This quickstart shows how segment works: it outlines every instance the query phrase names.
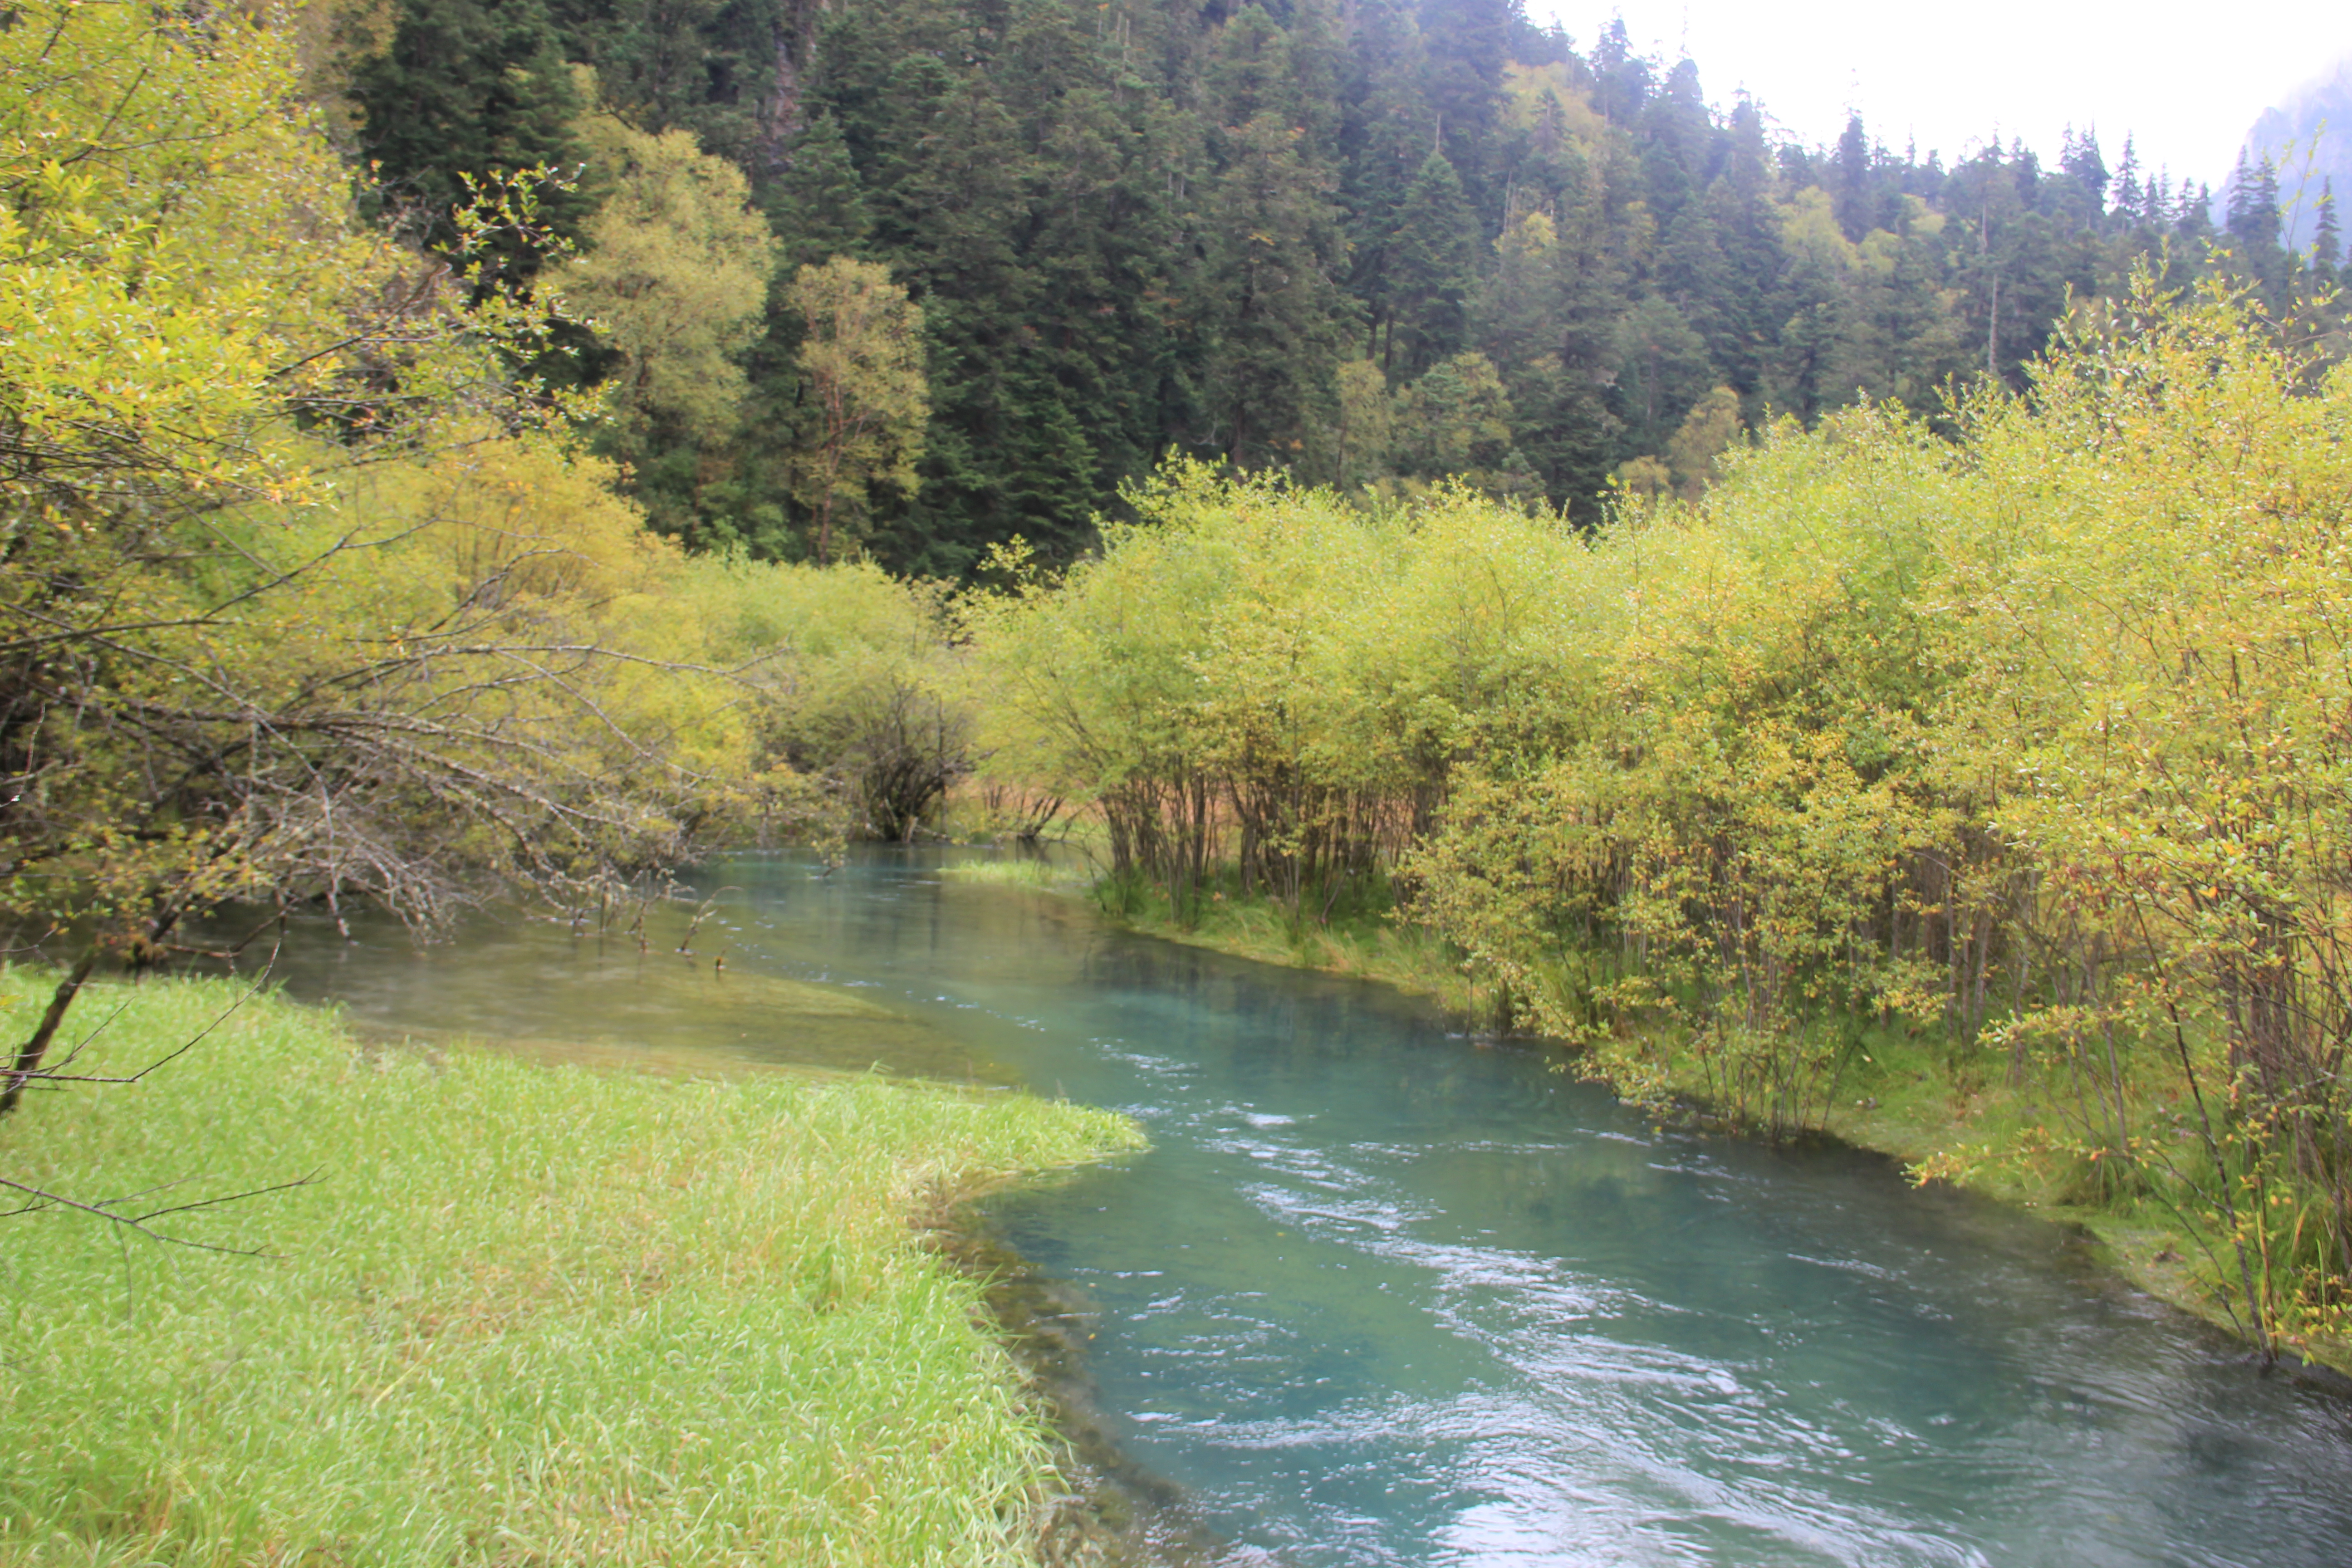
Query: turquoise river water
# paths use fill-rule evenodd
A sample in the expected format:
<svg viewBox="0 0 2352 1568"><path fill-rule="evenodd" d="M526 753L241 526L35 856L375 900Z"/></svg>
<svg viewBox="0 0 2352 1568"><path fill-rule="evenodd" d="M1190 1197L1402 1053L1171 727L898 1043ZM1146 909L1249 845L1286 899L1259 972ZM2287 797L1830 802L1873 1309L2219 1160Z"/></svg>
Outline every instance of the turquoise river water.
<svg viewBox="0 0 2352 1568"><path fill-rule="evenodd" d="M1134 1461L1173 1485L1235 1564L2242 1564L2261 1568L2352 1564L2352 1401L2252 1367L2237 1345L2104 1273L2065 1231L1958 1194L1913 1191L1883 1159L1657 1131L1537 1052L1465 1040L1428 1006L1377 985L1245 963L1109 929L1081 903L943 878L940 855L875 853L830 875L795 857L740 858L700 877L714 900L685 958L676 905L649 921L653 942L488 920L421 953L395 931L365 926L352 944L309 927L280 959L294 994L344 1003L357 1024L429 1037L471 1032L565 1056L721 1065L781 1061L1019 1085L1127 1111L1150 1131L1150 1153L992 1202L1000 1235L1081 1303L1101 1419Z"/></svg>

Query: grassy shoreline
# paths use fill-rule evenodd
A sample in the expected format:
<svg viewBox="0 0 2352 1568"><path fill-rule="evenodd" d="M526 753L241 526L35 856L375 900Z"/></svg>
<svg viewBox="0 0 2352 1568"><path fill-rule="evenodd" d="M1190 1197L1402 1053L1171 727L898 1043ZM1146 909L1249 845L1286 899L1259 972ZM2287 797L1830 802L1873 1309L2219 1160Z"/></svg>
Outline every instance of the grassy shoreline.
<svg viewBox="0 0 2352 1568"><path fill-rule="evenodd" d="M1271 901L1220 896L1202 902L1190 924L1171 918L1163 901L1141 900L1112 913L1124 926L1139 933L1269 963L1358 976L1425 996L1458 1017L1475 1018L1486 1002L1455 959L1427 933L1375 911L1359 911L1324 925L1295 921ZM1870 1048L1849 1069L1823 1131L1841 1142L1890 1156L1910 1168L1963 1142L2004 1139L2032 1120L2024 1092L1998 1082L1970 1084L1953 1076L1935 1042L1897 1029L1873 1030ZM2091 1234L2108 1265L2145 1291L2242 1339L2248 1338L2221 1289L2195 1267L2196 1243L2180 1226L2136 1209L2081 1201L2077 1173L2056 1163L2021 1161L1972 1172L1963 1184L1990 1197ZM1049 872L1034 862L1014 860L961 869L973 879L1073 897L1090 893L1084 878ZM2352 1342L2312 1335L2289 1347L2294 1358L2337 1374L2352 1375ZM1706 1099L1696 1074L1668 1058L1667 1085L1677 1097L1696 1104Z"/></svg>
<svg viewBox="0 0 2352 1568"><path fill-rule="evenodd" d="M6 1176L88 1200L152 1189L145 1207L191 1202L307 1175L312 1184L159 1221L190 1241L264 1250L255 1258L154 1245L58 1209L14 1216L0 1296L12 1352L0 1368L0 1556L19 1564L637 1562L1012 1564L1029 1562L1055 1449L986 1314L982 1284L921 1247L909 1221L987 1184L1137 1145L1135 1129L1110 1114L1008 1094L770 1075L721 1083L536 1065L478 1050L426 1055L361 1047L329 1016L264 995L234 1011L199 1047L139 1086L77 1085L37 1096L0 1132ZM82 1028L122 1007L76 1070L121 1072L214 1023L238 993L219 982L153 981L86 995ZM0 1030L21 1030L47 986L21 970L0 981Z"/></svg>

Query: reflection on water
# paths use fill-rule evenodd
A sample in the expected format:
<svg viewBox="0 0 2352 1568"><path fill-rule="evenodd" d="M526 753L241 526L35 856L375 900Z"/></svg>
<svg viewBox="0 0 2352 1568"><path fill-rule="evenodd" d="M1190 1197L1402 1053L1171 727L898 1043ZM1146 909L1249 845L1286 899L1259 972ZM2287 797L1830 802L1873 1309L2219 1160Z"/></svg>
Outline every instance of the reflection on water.
<svg viewBox="0 0 2352 1568"><path fill-rule="evenodd" d="M892 1004L872 983L820 984L793 977L743 946L740 918L712 917L689 932L690 913L673 906L649 909L643 933L541 920L476 917L449 942L421 947L387 917L353 922L354 942L342 942L320 921L298 925L277 955L273 972L297 997L338 1002L361 1030L436 1041L472 1036L550 1054L691 1069L783 1065L854 1073L874 1070L960 1081L1012 1084L1010 1072L976 1053L970 1039Z"/></svg>
<svg viewBox="0 0 2352 1568"><path fill-rule="evenodd" d="M994 1205L1010 1242L1088 1302L1100 1404L1131 1454L1191 1491L1240 1560L1314 1563L2345 1564L2352 1556L2352 1434L2345 1401L2251 1371L2233 1346L2098 1272L2063 1232L1957 1194L1915 1193L1881 1160L1659 1132L1530 1053L1473 1047L1417 1004L1365 984L1263 967L1107 931L1072 903L940 879L935 858L874 856L826 878L792 858L733 862L704 880L730 886L688 960L674 953L683 916L650 944L511 924L417 956L389 932L348 948L308 931L286 966L296 994L341 999L363 1026L586 1041L610 1055L727 1063L792 1061L1024 1084L1132 1112L1150 1128L1150 1154Z"/></svg>

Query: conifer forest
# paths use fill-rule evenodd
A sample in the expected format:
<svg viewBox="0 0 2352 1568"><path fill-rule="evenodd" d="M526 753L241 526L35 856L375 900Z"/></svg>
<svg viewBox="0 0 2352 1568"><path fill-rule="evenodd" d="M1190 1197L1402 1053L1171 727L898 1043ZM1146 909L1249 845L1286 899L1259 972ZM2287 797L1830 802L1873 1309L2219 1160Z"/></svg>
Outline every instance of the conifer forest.
<svg viewBox="0 0 2352 1568"><path fill-rule="evenodd" d="M1124 515L1119 491L1171 453L1360 491L1404 494L1444 475L1591 523L1612 485L1695 492L1738 428L1883 400L1935 417L1949 387L1984 378L2016 387L2070 301L2118 292L2137 264L2176 287L2208 272L2212 240L2274 307L2332 279L2338 237L2329 212L2315 248L2284 249L2279 172L2241 171L2217 233L2210 195L2085 133L2053 150L1994 140L1953 159L1884 145L1857 120L1827 148L1775 138L1757 105L1709 97L1702 62L1643 58L1618 21L1581 46L1506 0L1279 0L1270 5L1153 0L747 0L663 5L579 0L400 0L341 26L355 142L393 201L444 211L467 175L534 164L588 171L548 212L563 235L598 248L646 202L688 202L685 133L741 181L774 237L710 232L671 269L705 273L708 373L677 364L696 325L663 328L651 372L618 373L622 406L606 441L656 527L692 544L785 557L820 553L841 529L887 569L956 578L1015 534L1056 561L1085 549L1097 514ZM822 527L801 465L814 413L799 353L812 318L788 297L796 268L840 258L882 266L920 310L929 402L892 456L904 482L870 485ZM673 150L618 174L610 116ZM774 280L757 315L715 321L760 292L734 266ZM573 288L586 312L620 322L611 294Z"/></svg>

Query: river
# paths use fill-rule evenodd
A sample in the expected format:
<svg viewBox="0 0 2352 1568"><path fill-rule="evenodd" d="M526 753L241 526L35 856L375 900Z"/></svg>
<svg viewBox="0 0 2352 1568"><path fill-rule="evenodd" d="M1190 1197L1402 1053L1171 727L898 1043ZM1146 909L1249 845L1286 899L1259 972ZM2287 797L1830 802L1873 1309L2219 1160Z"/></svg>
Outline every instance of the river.
<svg viewBox="0 0 2352 1568"><path fill-rule="evenodd" d="M992 1201L988 1216L1007 1242L1083 1305L1094 1393L1110 1433L1135 1462L1175 1485L1235 1563L1349 1564L2236 1564L2271 1568L2352 1563L2352 1401L2252 1367L2239 1346L2102 1271L2070 1233L1958 1193L1913 1190L1879 1157L1659 1131L1537 1051L1461 1039L1429 1006L1375 984L1252 963L1114 931L1076 902L942 878L940 855L871 852L828 876L802 857L744 858L701 875L713 901L686 958L675 953L685 913L657 910L652 942L488 918L422 953L394 928L305 926L279 961L294 995L341 1001L359 1026L434 1037L471 1031L556 1055L692 1066L787 1062L1015 1084L1127 1111L1150 1131L1150 1153Z"/></svg>

